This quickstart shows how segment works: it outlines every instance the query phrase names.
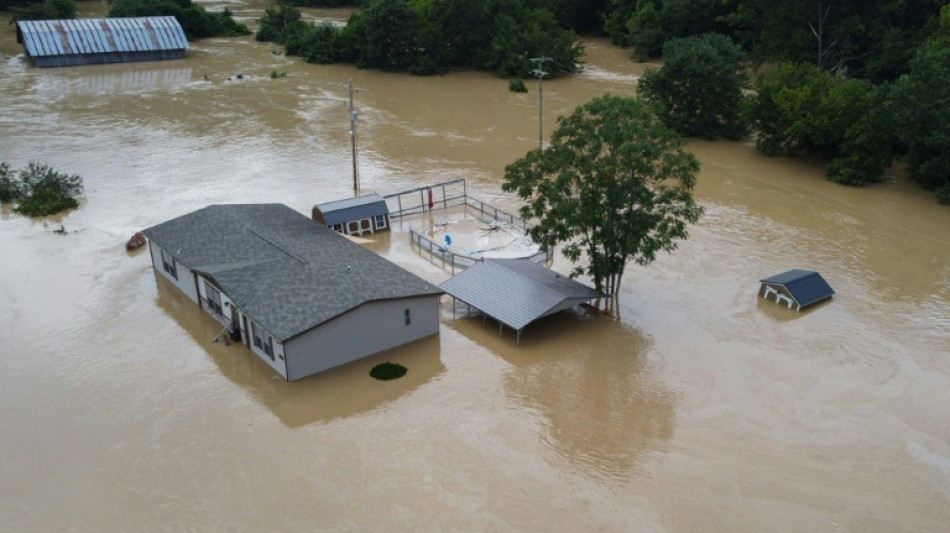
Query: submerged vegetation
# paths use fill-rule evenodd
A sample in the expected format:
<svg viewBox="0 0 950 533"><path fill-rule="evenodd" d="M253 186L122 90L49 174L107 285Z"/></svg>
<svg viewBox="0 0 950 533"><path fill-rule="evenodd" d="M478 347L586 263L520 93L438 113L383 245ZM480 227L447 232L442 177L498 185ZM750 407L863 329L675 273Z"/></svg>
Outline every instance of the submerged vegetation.
<svg viewBox="0 0 950 533"><path fill-rule="evenodd" d="M172 15L178 20L189 40L211 37L231 37L252 34L247 26L234 20L231 11L226 8L220 12L211 12L190 0L113 0L107 16L114 17L130 17Z"/></svg>
<svg viewBox="0 0 950 533"><path fill-rule="evenodd" d="M373 367L370 372L370 376L380 381L402 378L407 372L407 368L401 365L387 361Z"/></svg>
<svg viewBox="0 0 950 533"><path fill-rule="evenodd" d="M361 67L425 75L444 73L452 69L481 69L493 71L504 77L528 77L533 67L530 58L544 56L554 59L545 67L554 74L580 71L583 47L573 31L562 26L550 9L519 1L489 0L468 1L434 0L423 2L404 0L367 0L360 11L352 14L344 27L303 22L299 10L282 3L267 9L260 22L257 40L284 44L289 55L297 55L312 63L349 62Z"/></svg>
<svg viewBox="0 0 950 533"><path fill-rule="evenodd" d="M26 168L18 171L12 170L7 162L0 162L0 203L16 203L14 210L28 216L47 216L78 207L78 202L75 197L83 192L83 178L78 175L70 175L56 171L48 165L31 161Z"/></svg>

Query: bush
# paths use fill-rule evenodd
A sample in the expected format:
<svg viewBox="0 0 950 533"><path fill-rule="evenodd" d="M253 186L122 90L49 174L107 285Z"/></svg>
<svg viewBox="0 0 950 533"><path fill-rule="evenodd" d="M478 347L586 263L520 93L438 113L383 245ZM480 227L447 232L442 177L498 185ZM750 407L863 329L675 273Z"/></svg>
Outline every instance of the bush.
<svg viewBox="0 0 950 533"><path fill-rule="evenodd" d="M377 365L371 369L370 376L378 380L390 380L399 378L403 376L407 373L407 369L402 365L391 363L387 361L387 362Z"/></svg>
<svg viewBox="0 0 950 533"><path fill-rule="evenodd" d="M527 93L528 90L524 83L520 78L516 78L509 81L509 91L513 92L522 93Z"/></svg>
<svg viewBox="0 0 950 533"><path fill-rule="evenodd" d="M14 174L6 163L0 163L0 199L3 203L18 202L14 210L28 216L46 216L77 207L79 203L74 197L83 191L82 177L78 175L70 175L56 171L48 165L34 162L30 162L26 168Z"/></svg>

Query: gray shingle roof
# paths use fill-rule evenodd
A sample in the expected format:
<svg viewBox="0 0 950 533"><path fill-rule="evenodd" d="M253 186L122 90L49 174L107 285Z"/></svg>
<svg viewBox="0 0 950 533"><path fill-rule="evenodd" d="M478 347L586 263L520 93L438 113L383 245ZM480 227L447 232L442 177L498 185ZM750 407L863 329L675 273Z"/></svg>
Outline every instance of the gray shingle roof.
<svg viewBox="0 0 950 533"><path fill-rule="evenodd" d="M210 206L143 230L146 237L170 254L181 264L208 276L252 319L282 342L369 301L441 294L441 290L411 273L282 204L235 204Z"/></svg>
<svg viewBox="0 0 950 533"><path fill-rule="evenodd" d="M583 284L528 260L520 259L493 259L479 262L441 284L444 291L478 309L515 330L520 330L530 323L540 318L579 303L585 302L602 296L599 292Z"/></svg>
<svg viewBox="0 0 950 533"><path fill-rule="evenodd" d="M374 193L357 197L327 202L316 206L324 216L327 226L354 220L359 220L389 213L387 205L383 197Z"/></svg>
<svg viewBox="0 0 950 533"><path fill-rule="evenodd" d="M835 292L822 277L818 272L794 269L760 280L761 283L780 285L785 287L793 298L797 301L801 308L831 297Z"/></svg>
<svg viewBox="0 0 950 533"><path fill-rule="evenodd" d="M33 57L120 52L135 52L165 50L186 50L189 46L182 27L174 16L154 16L150 17L128 17L81 19L18 21L17 25L22 35L24 48L29 56Z"/></svg>

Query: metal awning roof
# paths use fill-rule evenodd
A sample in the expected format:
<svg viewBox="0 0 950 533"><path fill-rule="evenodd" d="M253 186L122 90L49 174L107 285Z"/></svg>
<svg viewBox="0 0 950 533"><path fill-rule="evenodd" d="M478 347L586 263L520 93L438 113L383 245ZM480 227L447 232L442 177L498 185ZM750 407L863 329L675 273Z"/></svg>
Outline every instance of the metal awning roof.
<svg viewBox="0 0 950 533"><path fill-rule="evenodd" d="M361 196L323 203L315 206L323 215L328 226L349 221L367 218L372 218L377 215L384 215L389 213L388 206L381 195L373 193Z"/></svg>
<svg viewBox="0 0 950 533"><path fill-rule="evenodd" d="M138 52L168 50L185 50L189 46L181 25L174 16L155 16L151 17L120 17L108 18L18 21L17 25L27 54L32 57L91 54L123 52Z"/></svg>
<svg viewBox="0 0 950 533"><path fill-rule="evenodd" d="M479 262L441 284L440 289L479 310L511 328L519 331L533 321L566 308L603 296L597 291L568 277L530 261L522 259L492 259Z"/></svg>
<svg viewBox="0 0 950 533"><path fill-rule="evenodd" d="M822 277L818 272L805 270L794 269L760 280L761 283L779 285L783 286L802 308L831 297L835 292Z"/></svg>

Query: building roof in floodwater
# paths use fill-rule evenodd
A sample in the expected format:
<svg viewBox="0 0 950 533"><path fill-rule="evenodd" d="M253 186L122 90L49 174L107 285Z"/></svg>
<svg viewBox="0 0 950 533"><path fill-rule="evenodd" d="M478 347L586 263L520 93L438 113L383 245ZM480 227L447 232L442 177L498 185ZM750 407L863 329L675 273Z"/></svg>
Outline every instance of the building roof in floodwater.
<svg viewBox="0 0 950 533"><path fill-rule="evenodd" d="M598 291L570 278L531 261L522 259L490 259L479 262L441 284L440 288L454 297L472 306L511 328L519 331L535 320L575 305L603 296Z"/></svg>
<svg viewBox="0 0 950 533"><path fill-rule="evenodd" d="M282 342L367 302L439 294L443 291L402 268L282 204L232 204L209 206L143 230L143 234L181 264L208 277L249 316Z"/></svg>
<svg viewBox="0 0 950 533"><path fill-rule="evenodd" d="M805 270L794 269L760 280L761 283L768 285L779 285L785 288L798 305L800 309L831 297L835 292L818 272Z"/></svg>
<svg viewBox="0 0 950 533"><path fill-rule="evenodd" d="M184 52L189 46L183 30L176 18L172 16L154 16L150 17L127 17L17 21L17 38L23 45L27 55L39 66L53 66L179 58L184 56Z"/></svg>
<svg viewBox="0 0 950 533"><path fill-rule="evenodd" d="M323 215L327 226L344 223L353 220L359 220L367 218L372 218L377 215L385 215L389 213L388 206L381 195L373 193L356 197L322 203L315 206Z"/></svg>

